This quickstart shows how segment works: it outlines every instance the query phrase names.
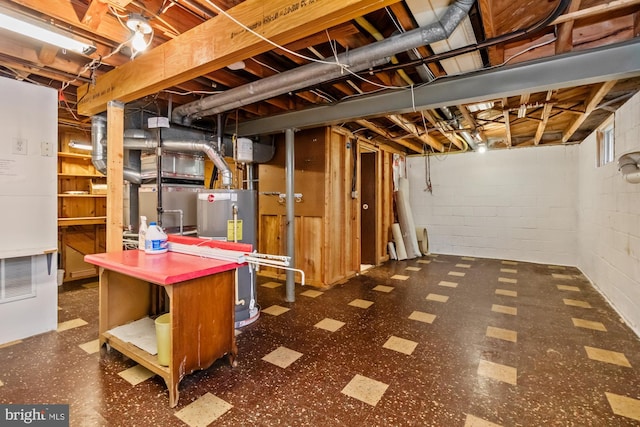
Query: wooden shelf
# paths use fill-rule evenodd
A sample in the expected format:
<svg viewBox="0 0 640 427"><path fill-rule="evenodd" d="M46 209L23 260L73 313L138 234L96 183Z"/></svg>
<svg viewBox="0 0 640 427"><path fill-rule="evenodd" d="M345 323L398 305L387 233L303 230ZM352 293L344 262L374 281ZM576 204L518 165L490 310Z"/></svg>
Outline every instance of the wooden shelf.
<svg viewBox="0 0 640 427"><path fill-rule="evenodd" d="M88 174L84 173L82 174L62 173L58 173L58 177L82 178L106 178L106 176L101 174Z"/></svg>
<svg viewBox="0 0 640 427"><path fill-rule="evenodd" d="M86 217L64 218L58 218L58 226L61 227L80 225L95 225L106 224L106 216L100 216L96 217Z"/></svg>
<svg viewBox="0 0 640 427"><path fill-rule="evenodd" d="M158 363L157 355L152 355L146 351L130 343L126 342L115 336L109 332L104 332L102 335L103 339L113 348L121 353L130 357L141 365L163 378L166 382L170 382L170 370L168 366L163 366Z"/></svg>
<svg viewBox="0 0 640 427"><path fill-rule="evenodd" d="M82 198L105 198L108 196L105 194L58 194L58 197Z"/></svg>
<svg viewBox="0 0 640 427"><path fill-rule="evenodd" d="M89 154L83 154L64 152L58 152L58 157L61 158L68 158L83 159L87 159L89 160L93 157Z"/></svg>
<svg viewBox="0 0 640 427"><path fill-rule="evenodd" d="M59 134L58 168L57 172L58 192L57 198L58 208L57 220L60 255L60 268L65 269L65 280L74 280L98 275L98 269L94 266L83 261L85 255L103 252L105 244L106 212L106 191L97 191L95 186L105 187L106 176L98 171L93 164L91 152L76 152L69 147L69 141L74 140L86 140L86 135L75 131L61 130ZM84 194L69 194L68 192L84 192Z"/></svg>

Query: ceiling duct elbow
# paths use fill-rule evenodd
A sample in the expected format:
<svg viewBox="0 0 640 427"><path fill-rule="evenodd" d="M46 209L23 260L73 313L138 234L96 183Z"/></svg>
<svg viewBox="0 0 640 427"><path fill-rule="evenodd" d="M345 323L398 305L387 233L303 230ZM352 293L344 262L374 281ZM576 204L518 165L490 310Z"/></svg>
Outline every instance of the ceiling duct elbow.
<svg viewBox="0 0 640 427"><path fill-rule="evenodd" d="M91 117L92 128L91 126L92 155L92 163L96 169L105 176L107 173L106 138L106 130L107 120L104 116L96 115ZM140 184L142 180L140 171L129 167L123 167L123 179L135 184Z"/></svg>
<svg viewBox="0 0 640 427"><path fill-rule="evenodd" d="M170 133L171 138L162 140L162 147L173 151L202 152L209 157L218 169L222 177L222 185L229 188L232 184L232 172L224 159L215 146L213 141L204 139L205 135L194 131L186 131L181 133L179 129ZM104 116L97 115L92 117L92 162L98 171L106 175L107 170L106 141L106 129L107 121ZM123 148L130 150L154 150L158 145L158 140L150 137L150 133L141 129L127 129L124 134ZM141 171L125 167L123 171L123 179L136 184L142 183ZM199 135L200 139L188 139ZM184 134L184 138L179 138L180 134Z"/></svg>
<svg viewBox="0 0 640 427"><path fill-rule="evenodd" d="M232 173L228 165L218 150L217 150L213 141L203 140L197 140L193 141L189 140L162 140L162 147L174 151L203 152L214 164L218 168L219 172L222 177L222 185L229 188L232 184Z"/></svg>
<svg viewBox="0 0 640 427"><path fill-rule="evenodd" d="M107 170L106 159L106 148L103 143L106 139L106 119L104 116L96 115L91 117L91 130L92 152L92 163L96 170L105 175Z"/></svg>

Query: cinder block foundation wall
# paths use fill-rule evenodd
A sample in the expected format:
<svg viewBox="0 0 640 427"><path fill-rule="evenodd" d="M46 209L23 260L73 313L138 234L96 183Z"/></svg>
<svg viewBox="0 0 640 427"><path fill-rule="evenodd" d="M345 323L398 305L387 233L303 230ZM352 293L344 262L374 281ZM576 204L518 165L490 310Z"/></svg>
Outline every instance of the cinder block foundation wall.
<svg viewBox="0 0 640 427"><path fill-rule="evenodd" d="M555 146L489 151L485 153L469 153L429 158L433 195L425 190L425 158L413 157L408 160L411 201L416 225L428 228L430 250L436 253L476 256L568 265L576 265L577 207L577 164L578 148L574 146Z"/></svg>
<svg viewBox="0 0 640 427"><path fill-rule="evenodd" d="M625 181L618 170L616 161L599 168L595 167L597 142L595 132L580 144L579 158L578 217L578 254L577 265L611 303L638 335L640 335L640 184L631 184ZM615 113L615 160L621 155L630 151L640 151L640 94L636 94Z"/></svg>
<svg viewBox="0 0 640 427"><path fill-rule="evenodd" d="M428 228L430 251L437 253L508 259L579 267L635 331L640 336L640 184L630 184L624 181L615 163L596 168L596 137L595 132L579 145L525 148L435 157L431 157L430 166L433 194L426 193L426 166L424 157L412 157L407 161L411 200L415 223ZM636 94L615 115L616 159L625 152L640 149L640 94Z"/></svg>

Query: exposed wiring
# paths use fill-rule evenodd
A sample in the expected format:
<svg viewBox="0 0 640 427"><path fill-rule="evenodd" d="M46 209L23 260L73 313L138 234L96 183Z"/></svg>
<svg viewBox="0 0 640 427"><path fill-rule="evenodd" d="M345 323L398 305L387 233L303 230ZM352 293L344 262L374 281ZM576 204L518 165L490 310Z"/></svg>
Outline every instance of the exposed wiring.
<svg viewBox="0 0 640 427"><path fill-rule="evenodd" d="M406 90L413 87L413 85L397 86L391 86L378 83L361 76L358 74L352 71L347 68L345 68L346 71L351 74L355 77L361 80L370 84L378 87L382 89L383 89ZM367 92L370 93L372 92Z"/></svg>
<svg viewBox="0 0 640 427"><path fill-rule="evenodd" d="M341 102L351 98L374 94L386 89L401 89L406 90L411 89L413 94L414 85L400 86L389 86L378 84L358 75L358 74L347 69L347 71L362 80L381 88L379 89L367 92L359 93L348 95L340 99ZM521 51L514 54L501 63L489 67L485 67L474 71L475 72L486 71L502 67L515 58L523 54L556 41L556 36L554 38L526 48ZM468 74L470 72L460 72L458 73L450 74L442 76L434 76L434 79L416 86L418 89L440 80L452 77L456 77ZM413 103L413 107L415 111L415 103Z"/></svg>
<svg viewBox="0 0 640 427"><path fill-rule="evenodd" d="M290 54L306 60L311 62L315 62L338 66L344 69L348 69L348 64L344 64L337 62L328 61L320 60L300 54L274 42L253 30L232 16L223 9L211 1L209 0L204 1L220 13L229 19L248 32L277 48L282 50Z"/></svg>
<svg viewBox="0 0 640 427"><path fill-rule="evenodd" d="M196 94L202 94L207 95L218 94L223 92L225 91L213 91L197 90L182 92L177 91L173 90L165 90L167 89L161 91L163 92L177 95L184 96Z"/></svg>
<svg viewBox="0 0 640 427"><path fill-rule="evenodd" d="M385 7L385 11L386 11L390 19L396 28L400 33L405 33L406 31L400 24L397 19L397 18L390 9L389 7ZM426 64L421 64L429 80L435 79L435 74L430 70ZM417 48L412 48L411 51L417 58L422 59L423 57Z"/></svg>
<svg viewBox="0 0 640 427"><path fill-rule="evenodd" d="M505 65L513 59L523 54L540 47L544 46L548 44L553 43L558 39L555 35L553 38L547 41L539 43L535 45L529 47L513 55L508 58L503 62L500 64L487 68L486 69L488 70L493 68L500 67Z"/></svg>
<svg viewBox="0 0 640 427"><path fill-rule="evenodd" d="M370 95L384 91L384 88L381 88L366 92L360 91L354 94L348 95L345 96L340 99L341 102L349 99L358 97L363 96Z"/></svg>
<svg viewBox="0 0 640 427"><path fill-rule="evenodd" d="M40 83L34 80L27 77L22 76L18 71L12 68L5 65L2 66L6 68L6 69L10 71L11 73L1 70L3 73L18 80L23 80L35 84L39 86L45 86Z"/></svg>
<svg viewBox="0 0 640 427"><path fill-rule="evenodd" d="M488 39L478 43L471 44L439 53L428 56L430 57L420 59L402 64L395 64L381 69L384 71L392 71L398 68L403 67L416 66L443 60L467 53L473 52L494 46L500 43L513 42L529 37L553 23L571 3L571 0L559 0L557 5L551 13L541 20L526 28L515 31Z"/></svg>
<svg viewBox="0 0 640 427"><path fill-rule="evenodd" d="M258 60L252 57L250 59L260 65L273 71L277 73L281 73L281 71L273 67Z"/></svg>
<svg viewBox="0 0 640 427"><path fill-rule="evenodd" d="M120 23L126 27L126 25L124 25L120 19L121 18L127 18L128 16L128 14L120 14L112 5L108 5L109 10L120 22Z"/></svg>
<svg viewBox="0 0 640 427"><path fill-rule="evenodd" d="M423 125L423 126L425 130L425 134L429 135L428 134L428 129L425 118L424 112L421 110L420 112Z"/></svg>
<svg viewBox="0 0 640 427"><path fill-rule="evenodd" d="M74 112L70 105L68 104L67 100L66 100L63 95L63 102L65 106L69 113L73 116L76 121L80 121L80 120Z"/></svg>
<svg viewBox="0 0 640 427"><path fill-rule="evenodd" d="M327 94L324 93L318 90L310 90L311 93L329 102L330 103L334 103L337 101Z"/></svg>
<svg viewBox="0 0 640 427"><path fill-rule="evenodd" d="M179 31L172 25L168 22L161 16L164 12L161 7L155 13L147 8L144 3L133 0L133 4L138 7L145 12L150 16L149 20L156 19L170 30L175 36L180 35L180 31ZM165 31L165 35L169 33ZM171 6L170 5L167 9Z"/></svg>
<svg viewBox="0 0 640 427"><path fill-rule="evenodd" d="M378 87L385 89L403 89L414 86L413 85L405 86L393 86L383 85L373 81L367 79L353 72L347 68L342 69L353 75L361 80ZM329 35L328 30L325 30L327 35L328 41L332 50L332 52L337 63L339 62L338 57L335 41L331 39Z"/></svg>
<svg viewBox="0 0 640 427"><path fill-rule="evenodd" d="M427 191L431 194L433 194L433 190L431 180L430 158L429 154L424 156L425 160L425 185L426 185L423 191ZM424 152L424 147L423 150Z"/></svg>

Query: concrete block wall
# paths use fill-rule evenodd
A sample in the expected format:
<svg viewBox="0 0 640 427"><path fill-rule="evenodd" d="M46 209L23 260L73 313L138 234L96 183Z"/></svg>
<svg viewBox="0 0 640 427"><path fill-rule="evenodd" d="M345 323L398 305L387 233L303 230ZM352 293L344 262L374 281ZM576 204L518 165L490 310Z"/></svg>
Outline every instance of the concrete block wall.
<svg viewBox="0 0 640 427"><path fill-rule="evenodd" d="M595 167L596 161L597 142L595 132L581 143L579 153L578 222L579 228L577 265L611 303L631 327L640 335L640 184L631 184L626 182L618 171L616 161L601 167ZM640 94L636 94L615 113L615 159L629 151L640 151Z"/></svg>
<svg viewBox="0 0 640 427"><path fill-rule="evenodd" d="M434 253L465 255L567 265L576 265L577 221L577 168L578 146L553 146L490 151L483 153L469 153L430 158L431 176L433 195L425 191L425 157L411 157L407 162L410 185L410 200L416 225L427 227L430 249Z"/></svg>

